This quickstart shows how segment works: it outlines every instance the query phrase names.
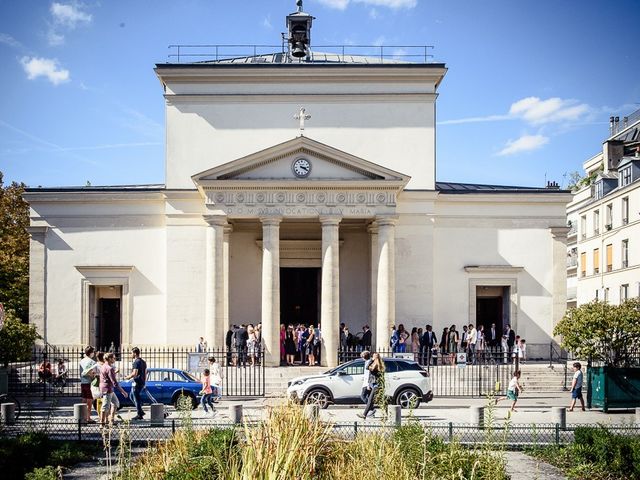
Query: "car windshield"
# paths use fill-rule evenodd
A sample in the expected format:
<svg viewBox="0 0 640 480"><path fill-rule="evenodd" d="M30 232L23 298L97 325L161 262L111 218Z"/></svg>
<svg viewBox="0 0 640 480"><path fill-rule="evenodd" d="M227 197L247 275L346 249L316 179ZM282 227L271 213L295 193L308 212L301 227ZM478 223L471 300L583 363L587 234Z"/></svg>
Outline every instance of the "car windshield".
<svg viewBox="0 0 640 480"><path fill-rule="evenodd" d="M182 372L181 372L189 381L196 382L201 382L191 374L188 372L184 371Z"/></svg>

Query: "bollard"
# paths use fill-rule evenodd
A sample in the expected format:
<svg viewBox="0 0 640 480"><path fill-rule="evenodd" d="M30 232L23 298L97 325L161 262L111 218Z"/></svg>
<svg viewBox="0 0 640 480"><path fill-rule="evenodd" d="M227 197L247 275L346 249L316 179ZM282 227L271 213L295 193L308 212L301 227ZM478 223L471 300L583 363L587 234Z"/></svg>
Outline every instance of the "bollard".
<svg viewBox="0 0 640 480"><path fill-rule="evenodd" d="M239 424L242 423L243 417L243 408L241 404L239 405L229 405L228 407L229 417L231 422L235 424Z"/></svg>
<svg viewBox="0 0 640 480"><path fill-rule="evenodd" d="M389 418L390 422L397 427L401 426L402 419L401 410L401 406L397 405L387 405L387 411Z"/></svg>
<svg viewBox="0 0 640 480"><path fill-rule="evenodd" d="M4 424L9 425L13 425L15 422L15 403L2 403L0 407L0 413Z"/></svg>
<svg viewBox="0 0 640 480"><path fill-rule="evenodd" d="M561 430L566 430L566 407L552 407L552 418L551 422L558 425Z"/></svg>
<svg viewBox="0 0 640 480"><path fill-rule="evenodd" d="M313 421L313 420L317 420L319 416L319 410L320 410L318 405L310 404L306 404L308 405L305 405L303 410L305 417Z"/></svg>
<svg viewBox="0 0 640 480"><path fill-rule="evenodd" d="M484 428L484 407L480 406L470 406L470 423L475 426L479 428Z"/></svg>
<svg viewBox="0 0 640 480"><path fill-rule="evenodd" d="M79 421L84 423L86 421L87 415L87 404L85 403L76 403L73 408L74 414L74 419L77 423Z"/></svg>
<svg viewBox="0 0 640 480"><path fill-rule="evenodd" d="M164 405L162 404L155 403L151 405L150 409L151 415L151 424L154 425L160 425L160 426L164 425Z"/></svg>

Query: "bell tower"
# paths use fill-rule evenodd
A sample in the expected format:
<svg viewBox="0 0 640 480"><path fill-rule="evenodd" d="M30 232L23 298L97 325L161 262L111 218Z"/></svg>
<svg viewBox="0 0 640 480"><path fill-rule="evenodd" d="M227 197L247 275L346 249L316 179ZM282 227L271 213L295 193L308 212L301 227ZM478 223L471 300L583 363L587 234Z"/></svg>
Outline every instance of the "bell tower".
<svg viewBox="0 0 640 480"><path fill-rule="evenodd" d="M296 0L297 11L288 15L286 18L288 33L288 51L290 56L300 59L310 57L310 35L312 24L314 17L302 11L303 7L303 0Z"/></svg>

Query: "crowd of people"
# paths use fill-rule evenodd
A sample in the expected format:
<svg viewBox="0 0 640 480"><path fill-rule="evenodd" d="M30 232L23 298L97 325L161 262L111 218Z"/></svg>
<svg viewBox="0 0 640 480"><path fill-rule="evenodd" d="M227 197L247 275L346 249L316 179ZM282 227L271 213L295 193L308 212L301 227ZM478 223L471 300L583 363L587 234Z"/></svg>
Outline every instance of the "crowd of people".
<svg viewBox="0 0 640 480"><path fill-rule="evenodd" d="M456 354L465 353L467 363L474 364L488 359L505 363L517 359L521 362L526 361L526 340L517 335L510 325L506 325L501 333L493 322L486 330L484 325L465 325L459 331L455 324L444 328L439 338L431 325L426 325L424 330L418 327L413 327L410 333L402 324L392 327L389 344L392 353L414 353L420 363L430 365L437 365L439 360L442 365L455 365L457 361Z"/></svg>

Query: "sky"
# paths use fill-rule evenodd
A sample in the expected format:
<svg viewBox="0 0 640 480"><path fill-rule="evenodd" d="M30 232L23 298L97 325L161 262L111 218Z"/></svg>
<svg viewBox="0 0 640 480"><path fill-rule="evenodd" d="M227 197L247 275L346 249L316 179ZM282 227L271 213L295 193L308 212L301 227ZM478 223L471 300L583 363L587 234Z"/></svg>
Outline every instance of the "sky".
<svg viewBox="0 0 640 480"><path fill-rule="evenodd" d="M609 115L624 116L640 108L640 0L304 0L304 10L315 16L311 45L433 45L433 61L445 63L448 69L437 99L437 181L542 186L549 180L567 186L570 172L581 170L582 163L600 150L608 134ZM0 168L6 181L19 181L31 186L119 185L164 183L164 102L160 83L152 70L155 64L168 62L169 44L279 44L287 13L295 11L295 0L156 0L150 1L0 0Z"/></svg>

